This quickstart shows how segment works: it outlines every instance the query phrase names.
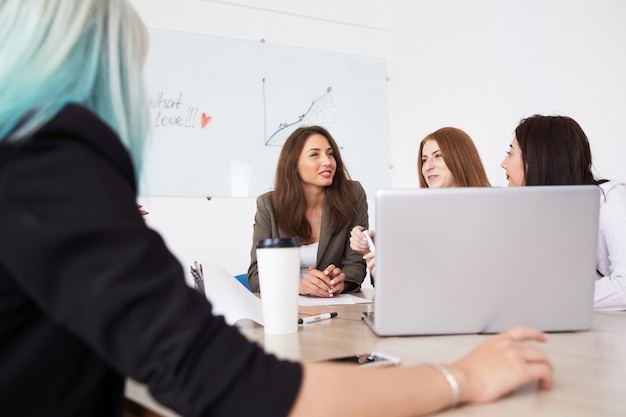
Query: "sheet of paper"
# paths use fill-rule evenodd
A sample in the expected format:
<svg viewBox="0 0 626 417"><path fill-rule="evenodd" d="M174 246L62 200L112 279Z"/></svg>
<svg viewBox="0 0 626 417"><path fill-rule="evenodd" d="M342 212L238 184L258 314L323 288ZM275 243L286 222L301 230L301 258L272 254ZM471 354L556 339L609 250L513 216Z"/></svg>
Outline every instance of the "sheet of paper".
<svg viewBox="0 0 626 417"><path fill-rule="evenodd" d="M203 264L204 284L206 297L212 304L214 314L224 316L227 323L233 325L238 321L244 319L250 319L262 325L264 324L261 301L257 296L249 291L231 274L220 266L213 264Z"/></svg>
<svg viewBox="0 0 626 417"><path fill-rule="evenodd" d="M299 306L311 306L334 305L357 304L366 303L371 303L372 301L365 298L355 296L348 294L339 294L329 298L325 298L306 296L299 296Z"/></svg>
<svg viewBox="0 0 626 417"><path fill-rule="evenodd" d="M241 320L248 319L263 325L263 317L261 299L241 285L233 275L220 266L209 263L203 264L204 285L206 297L212 304L214 314L223 315L227 323L233 325ZM371 303L370 299L359 297L349 294L338 294L331 298L325 298L305 296L299 296L299 306L314 306Z"/></svg>

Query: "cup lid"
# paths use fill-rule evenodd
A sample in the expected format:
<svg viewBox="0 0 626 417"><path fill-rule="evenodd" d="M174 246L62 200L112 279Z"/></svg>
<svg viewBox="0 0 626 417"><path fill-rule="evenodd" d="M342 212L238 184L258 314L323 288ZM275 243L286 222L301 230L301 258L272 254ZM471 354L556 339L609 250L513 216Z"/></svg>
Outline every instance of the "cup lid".
<svg viewBox="0 0 626 417"><path fill-rule="evenodd" d="M287 238L271 238L261 239L257 241L256 247L257 249L264 248L277 248L296 247L300 247L300 243L298 237L291 237Z"/></svg>

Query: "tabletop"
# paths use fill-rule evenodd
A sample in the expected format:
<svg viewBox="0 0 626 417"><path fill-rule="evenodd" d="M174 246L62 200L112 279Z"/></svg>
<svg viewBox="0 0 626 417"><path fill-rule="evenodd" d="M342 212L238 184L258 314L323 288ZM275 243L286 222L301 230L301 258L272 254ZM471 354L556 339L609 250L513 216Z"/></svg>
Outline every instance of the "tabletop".
<svg viewBox="0 0 626 417"><path fill-rule="evenodd" d="M558 416L626 416L626 312L594 312L592 330L586 331L549 334L549 341L541 346L548 354L554 365L555 379L554 389L548 391L538 390L535 383L530 383L497 402L486 404L464 406L440 413L445 416ZM299 307L300 316L330 312L338 312L337 317L299 326L298 332L290 335L265 335L262 326L250 323L242 323L239 328L248 339L262 345L265 350L282 358L307 362L321 361L337 357L374 351L386 353L400 358L402 367L428 362L453 362L489 336L473 334L461 335L402 337L377 337L361 318L363 312L373 310L373 304L346 305L315 306ZM140 415L158 415L173 417L178 415L155 403L141 384L129 380L127 384L126 396L130 401L159 414L135 414ZM370 293L365 292L364 297L371 297Z"/></svg>

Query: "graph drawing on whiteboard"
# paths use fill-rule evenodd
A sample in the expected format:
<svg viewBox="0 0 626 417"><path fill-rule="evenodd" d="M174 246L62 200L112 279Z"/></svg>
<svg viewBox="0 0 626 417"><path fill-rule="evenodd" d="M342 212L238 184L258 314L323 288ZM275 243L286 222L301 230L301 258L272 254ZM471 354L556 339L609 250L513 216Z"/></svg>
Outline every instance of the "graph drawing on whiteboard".
<svg viewBox="0 0 626 417"><path fill-rule="evenodd" d="M267 102L265 88L265 78L263 78L263 97L265 125L265 146L282 146L289 135L298 127L304 125L328 125L336 122L334 113L335 105L333 98L333 89L329 86L322 95L314 99L306 111L287 122L283 122L279 123L277 128L273 128L272 132L268 137L267 128Z"/></svg>

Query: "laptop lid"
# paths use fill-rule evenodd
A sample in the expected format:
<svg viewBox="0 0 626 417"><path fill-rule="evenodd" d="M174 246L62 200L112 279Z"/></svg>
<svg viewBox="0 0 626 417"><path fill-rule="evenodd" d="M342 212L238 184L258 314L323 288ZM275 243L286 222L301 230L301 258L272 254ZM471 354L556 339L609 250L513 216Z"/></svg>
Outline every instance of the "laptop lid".
<svg viewBox="0 0 626 417"><path fill-rule="evenodd" d="M572 331L590 329L592 322L594 285L600 190L595 186L546 186L542 187L415 189L380 190L376 197L376 255L374 315L365 318L376 334L383 336L477 333L495 333L517 325L533 326L544 331Z"/></svg>

